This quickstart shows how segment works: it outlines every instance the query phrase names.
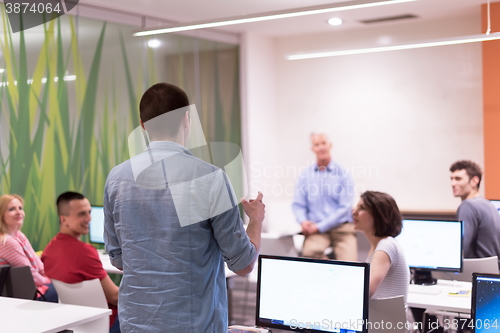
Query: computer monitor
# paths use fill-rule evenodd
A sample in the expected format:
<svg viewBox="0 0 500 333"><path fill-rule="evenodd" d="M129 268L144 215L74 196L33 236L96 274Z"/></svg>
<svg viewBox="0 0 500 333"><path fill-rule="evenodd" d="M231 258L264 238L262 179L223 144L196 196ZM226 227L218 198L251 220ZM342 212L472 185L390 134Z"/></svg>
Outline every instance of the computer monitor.
<svg viewBox="0 0 500 333"><path fill-rule="evenodd" d="M435 282L431 274L431 270L455 272L461 272L463 260L462 248L463 236L463 221L432 220L416 220L405 219L403 222L403 228L401 234L396 238L403 249L408 265L415 270L414 279L415 284L434 284Z"/></svg>
<svg viewBox="0 0 500 333"><path fill-rule="evenodd" d="M473 332L478 333L491 333L500 332L500 274L493 274L473 273L471 305L471 317L474 328Z"/></svg>
<svg viewBox="0 0 500 333"><path fill-rule="evenodd" d="M369 264L363 263L276 256L259 255L256 315L256 325L259 326L297 332L367 332L367 327L369 300Z"/></svg>
<svg viewBox="0 0 500 333"><path fill-rule="evenodd" d="M490 200L491 204L492 203L499 213L500 215L500 200Z"/></svg>
<svg viewBox="0 0 500 333"><path fill-rule="evenodd" d="M104 214L103 207L97 206L91 206L91 216L90 229L89 238L92 243L104 244L104 240L103 236L104 232Z"/></svg>

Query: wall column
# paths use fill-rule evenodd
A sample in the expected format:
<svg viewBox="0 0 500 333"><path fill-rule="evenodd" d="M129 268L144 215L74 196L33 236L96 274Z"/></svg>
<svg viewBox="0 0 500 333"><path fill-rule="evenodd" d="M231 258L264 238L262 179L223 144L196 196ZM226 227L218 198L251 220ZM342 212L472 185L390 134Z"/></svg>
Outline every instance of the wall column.
<svg viewBox="0 0 500 333"><path fill-rule="evenodd" d="M485 197L488 199L500 199L500 40L494 41L482 42L483 89L484 152L484 176L486 181L483 186L485 187ZM491 32L500 32L500 2L490 3L491 21ZM485 33L487 29L488 18L487 11L487 4L482 4L482 28L481 33Z"/></svg>

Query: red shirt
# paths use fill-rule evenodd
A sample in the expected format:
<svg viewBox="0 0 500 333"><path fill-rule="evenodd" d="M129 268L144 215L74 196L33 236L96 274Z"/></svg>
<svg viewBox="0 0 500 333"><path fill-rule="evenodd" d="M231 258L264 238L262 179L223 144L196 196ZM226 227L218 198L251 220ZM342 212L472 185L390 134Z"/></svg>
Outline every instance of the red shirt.
<svg viewBox="0 0 500 333"><path fill-rule="evenodd" d="M59 280L66 283L78 283L87 280L97 279L101 280L108 276L103 267L96 249L89 244L81 241L67 234L58 233L49 243L43 252L41 259L45 267L45 273L49 278ZM112 312L110 319L110 324L114 323L117 311L116 306L108 304Z"/></svg>

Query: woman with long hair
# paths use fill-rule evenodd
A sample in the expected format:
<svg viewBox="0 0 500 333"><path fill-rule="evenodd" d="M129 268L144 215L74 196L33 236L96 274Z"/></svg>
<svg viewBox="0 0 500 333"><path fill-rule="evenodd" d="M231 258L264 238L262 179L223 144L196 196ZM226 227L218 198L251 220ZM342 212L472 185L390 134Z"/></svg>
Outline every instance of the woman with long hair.
<svg viewBox="0 0 500 333"><path fill-rule="evenodd" d="M26 236L20 230L24 222L25 213L23 209L24 201L20 196L13 194L0 195L0 265L7 264L16 267L29 266L39 293L39 300L44 300L52 302L58 302L57 294L49 278L45 275L43 263L36 254Z"/></svg>
<svg viewBox="0 0 500 333"><path fill-rule="evenodd" d="M368 239L371 247L366 261L370 263L370 297L377 298L385 298L403 295L406 301L410 276L410 272L402 249L400 245L394 237L398 236L402 229L402 217L398 207L394 199L389 195L385 193L372 191L367 191L362 194L358 204L353 211L354 224L356 229L362 231Z"/></svg>

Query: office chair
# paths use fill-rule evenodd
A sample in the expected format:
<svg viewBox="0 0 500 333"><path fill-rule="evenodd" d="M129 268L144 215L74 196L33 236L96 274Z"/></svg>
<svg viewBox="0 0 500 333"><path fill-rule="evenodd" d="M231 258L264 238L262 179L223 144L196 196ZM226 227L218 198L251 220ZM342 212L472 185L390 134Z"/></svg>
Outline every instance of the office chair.
<svg viewBox="0 0 500 333"><path fill-rule="evenodd" d="M0 268L0 296L7 296L5 292L4 294L4 288L7 278L11 265L1 265Z"/></svg>
<svg viewBox="0 0 500 333"><path fill-rule="evenodd" d="M404 301L404 295L394 297L381 299L369 299L369 322L368 331L371 333L393 332L394 333L406 333L407 331L406 307ZM387 326L390 322L391 327ZM379 325L382 323L383 321L383 325Z"/></svg>
<svg viewBox="0 0 500 333"><path fill-rule="evenodd" d="M448 280L454 280L461 281L472 282L472 273L484 273L499 274L498 261L497 255L492 257L482 258L463 258L463 268L461 273L432 272L434 278Z"/></svg>
<svg viewBox="0 0 500 333"><path fill-rule="evenodd" d="M2 295L8 297L24 299L33 300L37 300L37 289L29 266L24 266L22 267L10 267L6 276L2 290Z"/></svg>
<svg viewBox="0 0 500 333"><path fill-rule="evenodd" d="M88 280L79 283L69 284L58 280L52 279L52 283L56 289L59 299L59 303L95 307L108 309L106 298L99 279ZM77 328L71 328L76 333L109 333L109 316L104 318L81 325Z"/></svg>

